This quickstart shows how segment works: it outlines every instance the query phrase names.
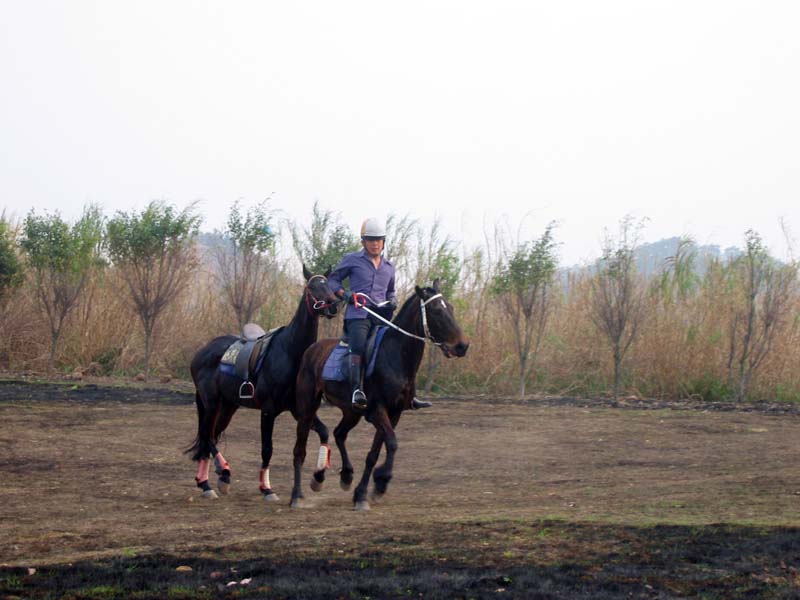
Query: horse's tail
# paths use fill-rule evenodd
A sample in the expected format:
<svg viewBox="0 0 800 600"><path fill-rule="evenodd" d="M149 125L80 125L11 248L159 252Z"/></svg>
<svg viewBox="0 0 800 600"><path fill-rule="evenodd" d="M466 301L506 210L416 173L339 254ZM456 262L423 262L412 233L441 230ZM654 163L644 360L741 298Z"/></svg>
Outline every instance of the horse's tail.
<svg viewBox="0 0 800 600"><path fill-rule="evenodd" d="M192 454L192 460L197 461L202 458L201 448L202 442L200 434L200 425L203 419L205 409L200 398L199 392L196 392L195 397L198 415L198 431L192 443L183 450L183 454Z"/></svg>

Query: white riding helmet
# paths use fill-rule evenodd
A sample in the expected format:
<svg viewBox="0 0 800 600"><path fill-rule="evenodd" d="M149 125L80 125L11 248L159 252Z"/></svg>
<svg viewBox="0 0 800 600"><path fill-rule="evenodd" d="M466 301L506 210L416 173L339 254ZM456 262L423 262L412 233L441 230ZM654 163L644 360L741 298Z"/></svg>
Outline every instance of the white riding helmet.
<svg viewBox="0 0 800 600"><path fill-rule="evenodd" d="M368 237L385 238L386 236L386 232L385 225L376 219L374 218L368 218L362 223L361 230L361 239Z"/></svg>

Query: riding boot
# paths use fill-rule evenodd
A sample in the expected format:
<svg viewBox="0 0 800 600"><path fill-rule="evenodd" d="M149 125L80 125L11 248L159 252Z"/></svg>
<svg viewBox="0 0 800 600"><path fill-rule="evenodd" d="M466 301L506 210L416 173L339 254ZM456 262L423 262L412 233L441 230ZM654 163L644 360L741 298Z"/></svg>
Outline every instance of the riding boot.
<svg viewBox="0 0 800 600"><path fill-rule="evenodd" d="M353 408L362 410L367 408L367 397L361 389L362 369L362 357L355 354L350 354L349 374L352 396L351 394Z"/></svg>
<svg viewBox="0 0 800 600"><path fill-rule="evenodd" d="M428 401L421 400L415 397L412 399L411 406L412 410L416 410L424 408L431 407L432 403Z"/></svg>

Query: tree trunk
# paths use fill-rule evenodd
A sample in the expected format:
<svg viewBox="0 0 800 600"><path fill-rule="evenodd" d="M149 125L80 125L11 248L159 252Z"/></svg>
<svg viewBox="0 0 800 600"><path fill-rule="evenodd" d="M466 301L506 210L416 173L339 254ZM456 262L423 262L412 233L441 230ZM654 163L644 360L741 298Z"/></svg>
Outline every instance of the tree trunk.
<svg viewBox="0 0 800 600"><path fill-rule="evenodd" d="M145 350L144 373L145 382L149 382L150 370L150 366L151 348L153 325L151 324L145 326Z"/></svg>
<svg viewBox="0 0 800 600"><path fill-rule="evenodd" d="M613 387L613 393L615 400L619 397L621 378L621 354L618 345L614 349L614 364Z"/></svg>
<svg viewBox="0 0 800 600"><path fill-rule="evenodd" d="M524 399L526 387L526 375L527 357L520 357L519 391L519 397L521 400Z"/></svg>
<svg viewBox="0 0 800 600"><path fill-rule="evenodd" d="M55 331L51 331L51 343L48 364L48 372L51 376L55 371L55 358L56 352L60 331L53 330Z"/></svg>

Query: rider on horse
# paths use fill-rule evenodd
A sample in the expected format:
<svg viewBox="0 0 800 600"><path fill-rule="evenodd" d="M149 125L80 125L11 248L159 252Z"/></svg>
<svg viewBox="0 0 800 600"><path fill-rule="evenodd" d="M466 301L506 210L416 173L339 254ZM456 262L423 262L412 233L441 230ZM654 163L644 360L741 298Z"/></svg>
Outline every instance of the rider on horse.
<svg viewBox="0 0 800 600"><path fill-rule="evenodd" d="M372 329L379 321L367 313L361 306L361 300L355 299L355 294L366 294L374 304L386 302L381 311L383 317L389 319L397 306L395 291L395 268L383 255L386 236L385 226L376 219L369 218L362 223L361 232L362 250L345 255L328 279L331 291L348 302L344 323L344 332L347 338L350 350L349 374L352 403L355 408L363 409L367 408L367 399L361 387L367 339ZM414 399L411 407L415 409L430 406L429 402ZM342 285L342 280L349 278L350 290L345 290Z"/></svg>

